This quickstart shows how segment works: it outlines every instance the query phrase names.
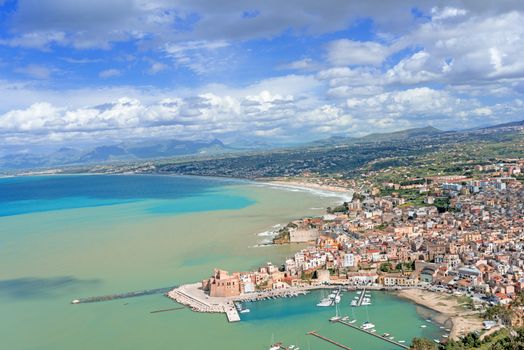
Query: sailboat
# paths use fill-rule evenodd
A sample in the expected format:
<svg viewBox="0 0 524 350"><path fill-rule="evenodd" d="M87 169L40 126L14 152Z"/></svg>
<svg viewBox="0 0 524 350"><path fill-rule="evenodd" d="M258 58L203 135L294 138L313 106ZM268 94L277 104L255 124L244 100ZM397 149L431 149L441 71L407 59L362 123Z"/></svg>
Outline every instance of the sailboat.
<svg viewBox="0 0 524 350"><path fill-rule="evenodd" d="M274 343L274 334L272 334L271 343L270 348L269 346L269 350L280 350L282 343Z"/></svg>
<svg viewBox="0 0 524 350"><path fill-rule="evenodd" d="M316 304L316 306L321 307L328 307L333 305L333 300L329 297L325 297L324 290L323 288L321 291L321 298L320 302Z"/></svg>
<svg viewBox="0 0 524 350"><path fill-rule="evenodd" d="M341 318L340 314L339 316L339 311L338 304L335 304L336 314L336 315L330 318L329 321L332 322L336 322L340 320Z"/></svg>
<svg viewBox="0 0 524 350"><path fill-rule="evenodd" d="M373 323L369 322L369 315L367 305L366 308L367 321L363 323L363 325L361 327L362 329L367 330L374 328L376 326Z"/></svg>

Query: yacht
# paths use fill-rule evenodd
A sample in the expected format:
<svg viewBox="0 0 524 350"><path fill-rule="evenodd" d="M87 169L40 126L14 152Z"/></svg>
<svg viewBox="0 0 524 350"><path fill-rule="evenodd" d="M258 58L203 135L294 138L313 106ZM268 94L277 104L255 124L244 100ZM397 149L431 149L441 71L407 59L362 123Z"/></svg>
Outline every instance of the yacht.
<svg viewBox="0 0 524 350"><path fill-rule="evenodd" d="M325 298L320 301L320 302L316 304L316 306L321 307L328 307L333 305L333 300L329 298Z"/></svg>
<svg viewBox="0 0 524 350"><path fill-rule="evenodd" d="M340 320L341 318L341 316L339 314L339 310L338 305L335 305L336 312L335 316L332 317L328 320L331 322L336 322Z"/></svg>
<svg viewBox="0 0 524 350"><path fill-rule="evenodd" d="M365 322L361 327L362 329L367 330L371 329L375 327L375 325L371 323L368 321L369 322Z"/></svg>

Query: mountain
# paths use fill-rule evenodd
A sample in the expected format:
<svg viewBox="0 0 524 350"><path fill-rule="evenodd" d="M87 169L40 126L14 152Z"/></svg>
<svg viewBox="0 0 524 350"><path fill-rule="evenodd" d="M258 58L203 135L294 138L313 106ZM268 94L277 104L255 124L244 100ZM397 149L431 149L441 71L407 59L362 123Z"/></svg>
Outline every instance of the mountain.
<svg viewBox="0 0 524 350"><path fill-rule="evenodd" d="M125 161L155 159L184 156L199 155L209 155L230 152L235 150L223 144L218 138L210 141L193 141L175 140L145 141L112 145L105 145L83 150L68 147L64 147L52 152L42 154L20 153L8 154L0 157L0 169L9 169L13 170L39 168L67 165L73 165L103 163L114 161Z"/></svg>
<svg viewBox="0 0 524 350"><path fill-rule="evenodd" d="M356 138L352 137L337 136L333 136L327 139L319 140L312 143L311 146L328 146L350 144L395 141L406 139L421 138L434 136L445 132L431 126L420 128L415 128L387 133L374 133L361 137Z"/></svg>

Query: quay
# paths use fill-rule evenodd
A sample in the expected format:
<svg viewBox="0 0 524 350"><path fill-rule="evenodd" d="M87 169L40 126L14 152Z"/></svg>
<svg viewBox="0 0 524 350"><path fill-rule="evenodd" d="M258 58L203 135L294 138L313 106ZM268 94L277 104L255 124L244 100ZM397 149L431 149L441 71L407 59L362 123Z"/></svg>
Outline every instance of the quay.
<svg viewBox="0 0 524 350"><path fill-rule="evenodd" d="M311 331L306 334L314 336L323 340L339 347L343 349L350 350L352 349L348 347L333 340L323 336L319 334L314 331Z"/></svg>
<svg viewBox="0 0 524 350"><path fill-rule="evenodd" d="M84 298L75 299L71 302L72 304L89 303L107 301L111 301L111 300L128 298L137 297L156 294L161 294L165 293L177 287L168 287L152 289L141 290L115 294L109 295L88 297Z"/></svg>
<svg viewBox="0 0 524 350"><path fill-rule="evenodd" d="M233 297L212 297L206 294L202 289L200 283L182 285L173 289L166 293L166 296L181 304L188 306L194 311L198 312L221 313L225 313L229 322L237 322L241 320L238 310L235 303L263 300L286 297L292 297L309 293L309 290L297 288L289 288L285 289L264 291L253 293L245 294Z"/></svg>
<svg viewBox="0 0 524 350"><path fill-rule="evenodd" d="M343 324L352 328L370 335L383 340L390 343L398 346L404 349L409 349L409 347L403 344L390 339L386 337L381 336L372 332L366 330L344 321L340 320L339 320L335 322L337 322Z"/></svg>

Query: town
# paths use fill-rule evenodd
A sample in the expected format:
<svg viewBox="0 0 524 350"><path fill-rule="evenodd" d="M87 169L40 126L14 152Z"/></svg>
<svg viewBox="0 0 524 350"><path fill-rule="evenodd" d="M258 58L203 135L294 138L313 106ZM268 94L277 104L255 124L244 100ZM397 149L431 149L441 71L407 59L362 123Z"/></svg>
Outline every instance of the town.
<svg viewBox="0 0 524 350"><path fill-rule="evenodd" d="M273 239L274 244L298 244L300 249L281 264L268 263L255 271L229 273L217 268L211 277L201 282L198 288L210 298L225 298L229 300L251 300L250 296L271 295L286 295L285 291L302 291L329 286L393 290L406 289L420 289L466 296L472 310L484 310L491 305L507 305L524 290L522 247L524 243L524 187L519 179L524 160L514 159L503 163L474 165L475 172L472 176L456 175L430 176L405 180L401 182L377 182L381 177L379 173L356 180L320 179L308 175L300 180L315 186L343 187L354 190L351 200L333 208L327 208L327 213L319 217L309 217L291 222L277 231ZM498 317L497 322L522 323L522 311L520 316L507 320ZM483 323L487 329L496 323ZM455 337L466 335L456 332Z"/></svg>

